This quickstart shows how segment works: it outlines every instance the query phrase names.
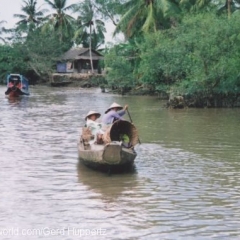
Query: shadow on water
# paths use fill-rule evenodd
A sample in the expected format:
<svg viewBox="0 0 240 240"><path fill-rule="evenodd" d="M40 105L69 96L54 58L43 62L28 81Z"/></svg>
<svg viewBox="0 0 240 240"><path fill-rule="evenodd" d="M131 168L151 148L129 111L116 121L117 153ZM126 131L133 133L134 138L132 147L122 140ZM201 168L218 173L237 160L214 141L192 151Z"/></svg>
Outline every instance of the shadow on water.
<svg viewBox="0 0 240 240"><path fill-rule="evenodd" d="M105 198L115 199L122 195L124 191L128 191L129 189L134 188L137 186L138 182L138 178L137 174L136 169L131 172L125 173L108 175L107 173L101 172L94 170L91 169L87 167L80 162L77 165L78 177L78 181L86 186L91 190L102 195Z"/></svg>
<svg viewBox="0 0 240 240"><path fill-rule="evenodd" d="M16 106L24 107L28 104L29 98L29 96L23 96L19 97L6 97L7 101L11 107L18 107Z"/></svg>

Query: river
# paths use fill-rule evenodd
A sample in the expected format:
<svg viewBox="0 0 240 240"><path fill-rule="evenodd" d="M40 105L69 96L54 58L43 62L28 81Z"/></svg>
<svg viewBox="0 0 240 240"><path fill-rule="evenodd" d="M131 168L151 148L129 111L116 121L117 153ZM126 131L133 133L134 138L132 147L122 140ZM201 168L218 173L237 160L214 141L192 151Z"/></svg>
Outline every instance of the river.
<svg viewBox="0 0 240 240"><path fill-rule="evenodd" d="M0 85L0 195L0 240L31 239L67 240L76 239L151 239L171 240L182 239L240 239L240 233L240 113L240 109L190 109L174 110L163 108L164 103L155 97L139 96L120 96L103 93L98 89L64 88L51 88L43 86L30 87L31 95L18 100L7 99L4 95L5 87ZM130 173L109 175L91 170L78 163L77 144L80 129L84 122L84 117L89 110L97 110L103 113L114 101L122 105L128 104L131 117L139 132L140 144L136 146L137 156L135 163L136 172Z"/></svg>

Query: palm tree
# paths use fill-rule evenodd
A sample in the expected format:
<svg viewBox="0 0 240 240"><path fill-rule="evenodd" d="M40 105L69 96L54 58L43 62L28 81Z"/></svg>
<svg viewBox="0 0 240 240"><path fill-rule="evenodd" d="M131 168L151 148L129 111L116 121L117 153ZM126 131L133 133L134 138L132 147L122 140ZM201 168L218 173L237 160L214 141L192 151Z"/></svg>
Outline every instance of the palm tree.
<svg viewBox="0 0 240 240"><path fill-rule="evenodd" d="M73 9L77 4L72 4L68 6L67 5L67 0L45 0L45 2L56 12L45 17L48 21L44 28L53 27L53 29L59 34L59 38L61 42L62 41L64 37L71 38L73 34L74 30L74 22L77 20L71 16L67 14L66 15L66 11Z"/></svg>
<svg viewBox="0 0 240 240"><path fill-rule="evenodd" d="M171 26L171 22L180 12L180 8L177 0L130 0L122 5L122 12L125 12L121 18L115 30L115 34L122 31L127 38L132 37L138 35L142 32L155 32L158 30L166 28Z"/></svg>
<svg viewBox="0 0 240 240"><path fill-rule="evenodd" d="M91 0L85 0L84 2L76 7L75 8L75 12L77 12L81 15L78 18L78 26L79 26L76 32L75 33L75 39L79 38L80 35L82 41L86 46L88 41L89 44L90 59L92 74L93 72L92 49L92 44L94 40L94 49L96 49L100 44L104 43L105 38L104 34L106 31L104 22L97 18L97 15L95 6L93 5Z"/></svg>
<svg viewBox="0 0 240 240"><path fill-rule="evenodd" d="M38 12L37 6L36 8L37 2L37 0L23 0L24 5L25 4L21 9L24 14L14 14L14 18L15 17L22 19L20 21L16 23L18 25L18 29L23 30L32 31L35 27L37 25L41 23L42 22L44 13L48 11L46 9L40 10Z"/></svg>

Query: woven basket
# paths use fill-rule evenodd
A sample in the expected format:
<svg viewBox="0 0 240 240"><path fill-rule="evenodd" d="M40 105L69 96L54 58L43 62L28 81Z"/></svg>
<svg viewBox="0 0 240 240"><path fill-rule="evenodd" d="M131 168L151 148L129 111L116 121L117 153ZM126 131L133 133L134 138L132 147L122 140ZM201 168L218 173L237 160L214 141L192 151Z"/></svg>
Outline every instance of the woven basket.
<svg viewBox="0 0 240 240"><path fill-rule="evenodd" d="M119 120L115 122L110 126L106 129L102 137L105 144L109 143L113 141L121 141L120 136L120 135L125 134L129 137L130 141L130 142L134 147L138 142L138 135L136 127L131 123L127 121L123 120Z"/></svg>

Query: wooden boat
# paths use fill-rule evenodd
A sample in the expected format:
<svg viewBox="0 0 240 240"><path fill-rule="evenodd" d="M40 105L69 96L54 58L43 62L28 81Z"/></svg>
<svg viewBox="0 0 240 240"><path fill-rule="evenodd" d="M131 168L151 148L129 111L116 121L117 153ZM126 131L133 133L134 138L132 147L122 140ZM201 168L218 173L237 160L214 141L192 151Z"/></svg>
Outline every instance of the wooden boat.
<svg viewBox="0 0 240 240"><path fill-rule="evenodd" d="M4 94L10 97L17 97L25 95L29 95L29 88L28 79L23 76L24 75L16 74L9 74L7 77L7 90Z"/></svg>
<svg viewBox="0 0 240 240"><path fill-rule="evenodd" d="M88 167L102 171L115 172L129 171L133 169L134 165L134 161L137 155L136 150L135 152L134 147L138 142L138 138L137 131L134 125L128 121L118 120L107 129L103 135L103 144L90 143L92 138L91 131L87 128L83 128L80 137L78 144L78 153L80 161L84 163ZM120 138L123 134L127 134L130 140L128 146L124 145Z"/></svg>

